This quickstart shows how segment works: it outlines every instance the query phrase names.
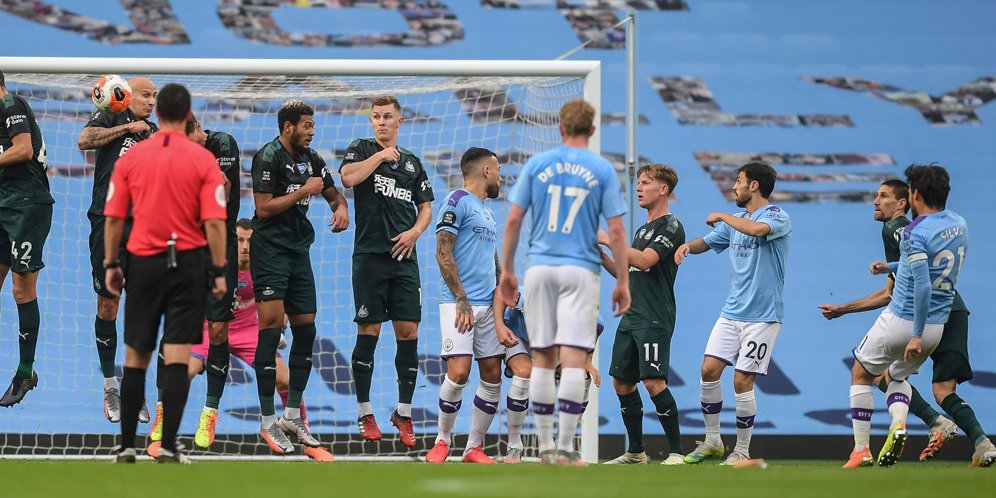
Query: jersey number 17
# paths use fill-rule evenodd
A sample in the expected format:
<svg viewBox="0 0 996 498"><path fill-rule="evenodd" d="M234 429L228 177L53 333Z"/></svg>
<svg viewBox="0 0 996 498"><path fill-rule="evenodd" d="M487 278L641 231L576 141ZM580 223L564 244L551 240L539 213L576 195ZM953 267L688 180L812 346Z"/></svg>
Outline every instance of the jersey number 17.
<svg viewBox="0 0 996 498"><path fill-rule="evenodd" d="M566 219L563 225L559 230L563 234L571 234L574 223L584 201L589 194L590 190L578 187L563 187L559 185L549 185L547 192L549 196L548 232L558 232L559 215L561 200L561 196L572 198L571 204L568 211Z"/></svg>

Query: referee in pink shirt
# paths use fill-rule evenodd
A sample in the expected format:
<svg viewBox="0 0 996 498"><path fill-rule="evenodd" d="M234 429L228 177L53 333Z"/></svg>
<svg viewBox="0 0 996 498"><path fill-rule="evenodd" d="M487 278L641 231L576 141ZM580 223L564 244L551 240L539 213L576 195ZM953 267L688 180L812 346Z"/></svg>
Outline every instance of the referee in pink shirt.
<svg viewBox="0 0 996 498"><path fill-rule="evenodd" d="M105 277L107 290L117 296L126 285L128 293L124 312L126 353L124 373L121 383L121 445L116 457L117 463L134 463L136 454L134 449L138 414L145 397L145 374L156 344L159 326L165 317L162 352L166 362L161 374L163 413L163 438L158 463L191 463L176 447L176 436L188 395L187 365L192 345L201 342L208 290L219 300L226 294L225 272L226 268L225 239L226 201L223 176L212 154L188 138L185 132L186 124L191 117L191 96L186 87L171 83L160 90L155 106L161 129L153 138L140 142L117 161L110 181L105 208ZM124 222L130 207L134 225L127 243L127 274L123 271L118 257Z"/></svg>

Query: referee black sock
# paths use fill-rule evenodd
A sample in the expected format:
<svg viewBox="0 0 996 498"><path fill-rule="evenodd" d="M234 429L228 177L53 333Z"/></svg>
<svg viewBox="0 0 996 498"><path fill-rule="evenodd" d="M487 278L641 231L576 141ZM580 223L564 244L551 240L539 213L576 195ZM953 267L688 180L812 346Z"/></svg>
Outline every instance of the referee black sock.
<svg viewBox="0 0 996 498"><path fill-rule="evenodd" d="M230 363L230 358L231 350L229 341L227 340L219 344L209 344L208 355L206 361L207 389L205 407L217 409L224 391L225 384L227 379Z"/></svg>
<svg viewBox="0 0 996 498"><path fill-rule="evenodd" d="M293 338L290 349L288 365L289 371L289 388L288 407L293 408L299 408L304 391L308 383L311 371L316 328L315 323L290 327Z"/></svg>
<svg viewBox="0 0 996 498"><path fill-rule="evenodd" d="M176 437L188 396L189 388L189 381L187 375L187 365L183 363L166 364L162 369L163 379L163 432L162 447L171 451L176 451Z"/></svg>
<svg viewBox="0 0 996 498"><path fill-rule="evenodd" d="M372 335L360 334L357 338L356 344L352 353L351 367L356 388L357 402L362 403L370 401L370 391L374 367L374 355L379 336Z"/></svg>
<svg viewBox="0 0 996 498"><path fill-rule="evenodd" d="M671 453L684 454L681 443L678 410L675 400L668 387L662 391L651 397L651 401L654 403L657 415L667 438L669 443Z"/></svg>
<svg viewBox="0 0 996 498"><path fill-rule="evenodd" d="M145 392L145 381L146 369L124 367L123 374L120 384L121 410L121 445L122 449L135 447L135 440L139 411L144 402Z"/></svg>
<svg viewBox="0 0 996 498"><path fill-rule="evenodd" d="M105 320L97 316L94 325L96 345L101 371L104 378L110 378L115 376L115 357L117 345L117 339L116 320Z"/></svg>
<svg viewBox="0 0 996 498"><path fill-rule="evenodd" d="M260 329L253 367L256 373L257 381L258 395L260 402L261 416L271 416L275 414L274 397L276 373L276 352L281 330L280 328Z"/></svg>
<svg viewBox="0 0 996 498"><path fill-rule="evenodd" d="M37 299L21 304L17 304L17 308L19 325L19 345L20 361L16 370L17 375L23 378L32 378L33 364L35 357L40 318Z"/></svg>
<svg viewBox="0 0 996 498"><path fill-rule="evenodd" d="M157 353L156 376L157 398L160 402L163 397L163 368L165 367L164 344L161 339Z"/></svg>
<svg viewBox="0 0 996 498"><path fill-rule="evenodd" d="M417 348L418 338L407 340L397 340L397 352L395 360L395 364L397 372L399 389L399 403L406 404L411 404L416 384L418 369L418 353Z"/></svg>
<svg viewBox="0 0 996 498"><path fill-rule="evenodd" d="M638 390L632 392L627 394L618 395L623 422L627 432L628 442L627 453L639 453L644 451L643 440L643 430L642 426L643 410L642 399Z"/></svg>

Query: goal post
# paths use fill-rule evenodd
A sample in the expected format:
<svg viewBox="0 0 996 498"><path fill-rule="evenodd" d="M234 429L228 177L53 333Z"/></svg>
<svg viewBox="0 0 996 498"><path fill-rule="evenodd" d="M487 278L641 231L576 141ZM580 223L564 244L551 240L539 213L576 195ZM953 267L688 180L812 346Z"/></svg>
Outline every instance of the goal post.
<svg viewBox="0 0 996 498"><path fill-rule="evenodd" d="M233 134L242 152L241 217L252 217L251 154L278 134L275 114L283 101L298 98L316 109L316 134L312 145L335 172L350 140L373 135L368 120L370 100L382 94L397 95L405 112L398 144L419 154L430 176L437 201L462 184L459 157L470 146L486 147L498 153L504 179L502 194L491 206L501 227L509 209L504 195L529 156L560 144L557 113L565 101L583 97L601 114L600 62L592 61L385 60L60 58L0 57L8 90L25 98L34 110L47 145L50 183L56 201L53 225L46 247L38 292L42 318L36 366L41 382L19 406L0 417L0 456L94 457L108 454L120 428L102 417L102 385L93 333L96 298L91 288L86 210L91 198L93 155L78 150L77 137L94 109L88 94L100 74L146 75L160 87L173 81L188 86L194 99L193 111L205 128ZM349 361L356 334L350 279L353 227L341 234L328 234L329 209L317 201L308 214L318 233L311 253L316 275L319 305L313 373L304 398L314 432L341 458L391 457L411 460L424 454L435 437L438 390L445 367L439 360L438 280L433 229L425 232L417 245L423 292L423 317L419 337L420 370L413 411L419 443L410 452L398 443L386 417L397 401L393 335L387 323L377 351L371 401L386 439L380 443L363 443L356 433L356 407ZM195 456L269 455L268 448L258 439L258 405L252 367L234 360L220 409L216 442L209 451L193 450ZM8 292L0 296L0 372L17 363L16 313ZM598 461L598 399L595 387L582 423L580 450L585 461ZM192 437L204 399L204 378L195 377L180 433ZM506 430L503 403L492 425L486 451L491 456L503 453ZM465 403L453 432L468 432L471 404ZM155 402L154 367L146 378L150 410ZM588 147L600 153L599 126ZM473 396L477 374L473 372L464 396ZM119 339L118 364L122 364L124 344ZM533 434L530 416L523 435ZM139 424L139 434L148 433L148 424ZM503 378L503 398L509 381ZM123 325L119 312L119 338Z"/></svg>

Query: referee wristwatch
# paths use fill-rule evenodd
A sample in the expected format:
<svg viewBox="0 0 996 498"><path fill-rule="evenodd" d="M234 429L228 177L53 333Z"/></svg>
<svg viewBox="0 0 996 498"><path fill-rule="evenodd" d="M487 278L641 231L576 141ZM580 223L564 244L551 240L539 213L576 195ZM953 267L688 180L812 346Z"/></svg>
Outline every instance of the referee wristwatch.
<svg viewBox="0 0 996 498"><path fill-rule="evenodd" d="M106 269L120 268L121 266L120 260L114 260L116 261L108 262L103 262L103 267L106 271Z"/></svg>

